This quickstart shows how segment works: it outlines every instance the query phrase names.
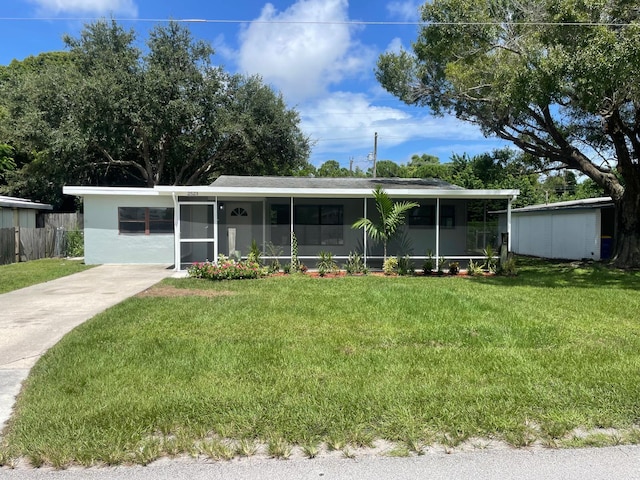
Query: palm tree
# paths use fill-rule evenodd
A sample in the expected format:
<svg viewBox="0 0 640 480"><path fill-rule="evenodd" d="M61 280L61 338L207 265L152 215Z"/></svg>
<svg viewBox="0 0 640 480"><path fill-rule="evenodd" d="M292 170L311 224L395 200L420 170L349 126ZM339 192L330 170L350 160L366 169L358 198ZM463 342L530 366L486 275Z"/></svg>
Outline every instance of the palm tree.
<svg viewBox="0 0 640 480"><path fill-rule="evenodd" d="M363 228L368 235L375 241L379 241L383 242L384 262L387 258L387 245L389 241L397 232L399 227L403 225L405 221L405 215L411 209L420 206L415 202L394 202L379 184L373 191L373 194L380 217L378 222L374 223L371 219L366 218L362 218L355 222L351 227L356 229Z"/></svg>

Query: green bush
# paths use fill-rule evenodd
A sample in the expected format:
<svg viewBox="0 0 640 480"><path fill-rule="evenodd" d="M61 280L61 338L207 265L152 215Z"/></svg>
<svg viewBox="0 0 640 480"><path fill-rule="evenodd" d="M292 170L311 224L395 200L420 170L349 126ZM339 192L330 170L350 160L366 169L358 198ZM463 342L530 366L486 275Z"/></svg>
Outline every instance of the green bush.
<svg viewBox="0 0 640 480"><path fill-rule="evenodd" d="M398 274L404 276L409 275L413 275L415 272L415 268L408 254L398 259Z"/></svg>
<svg viewBox="0 0 640 480"><path fill-rule="evenodd" d="M65 236L65 256L70 257L84 257L84 242L83 231L75 229L77 230L66 231Z"/></svg>
<svg viewBox="0 0 640 480"><path fill-rule="evenodd" d="M383 271L385 275L392 275L397 274L398 270L398 258L396 257L389 257L384 261L383 266Z"/></svg>
<svg viewBox="0 0 640 480"><path fill-rule="evenodd" d="M365 267L363 259L361 255L355 252L350 252L347 261L344 266L346 273L350 275L359 274L364 274L368 273L368 269Z"/></svg>
<svg viewBox="0 0 640 480"><path fill-rule="evenodd" d="M320 251L318 255L317 269L320 276L323 276L328 273L338 273L339 269L338 265L333 257L333 253L326 251Z"/></svg>

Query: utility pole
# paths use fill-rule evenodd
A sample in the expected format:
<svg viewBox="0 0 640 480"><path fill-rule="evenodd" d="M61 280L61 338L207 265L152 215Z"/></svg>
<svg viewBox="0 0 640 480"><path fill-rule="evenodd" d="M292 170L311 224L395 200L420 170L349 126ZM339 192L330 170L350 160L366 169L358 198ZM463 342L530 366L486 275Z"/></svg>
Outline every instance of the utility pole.
<svg viewBox="0 0 640 480"><path fill-rule="evenodd" d="M353 171L353 157L350 157L349 162L349 166L350 164L349 170L352 175Z"/></svg>
<svg viewBox="0 0 640 480"><path fill-rule="evenodd" d="M375 132L374 139L374 143L373 162L373 178L376 178L376 174L377 154L377 142L378 136L377 132Z"/></svg>

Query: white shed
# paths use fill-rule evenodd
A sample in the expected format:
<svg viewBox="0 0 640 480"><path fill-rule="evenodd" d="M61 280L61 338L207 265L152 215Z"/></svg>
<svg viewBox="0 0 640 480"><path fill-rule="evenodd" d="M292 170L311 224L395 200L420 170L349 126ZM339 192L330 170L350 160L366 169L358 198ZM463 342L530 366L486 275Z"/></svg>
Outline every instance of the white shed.
<svg viewBox="0 0 640 480"><path fill-rule="evenodd" d="M34 202L27 199L4 196L0 196L0 228L11 228L15 227L32 228L37 228L36 220L38 212L45 210L49 211L52 210L52 205Z"/></svg>
<svg viewBox="0 0 640 480"><path fill-rule="evenodd" d="M517 254L528 255L546 258L571 259L589 259L598 260L610 258L612 246L615 220L615 210L613 202L610 197L595 198L529 206L512 210L512 251ZM506 213L499 212L501 225L506 224Z"/></svg>

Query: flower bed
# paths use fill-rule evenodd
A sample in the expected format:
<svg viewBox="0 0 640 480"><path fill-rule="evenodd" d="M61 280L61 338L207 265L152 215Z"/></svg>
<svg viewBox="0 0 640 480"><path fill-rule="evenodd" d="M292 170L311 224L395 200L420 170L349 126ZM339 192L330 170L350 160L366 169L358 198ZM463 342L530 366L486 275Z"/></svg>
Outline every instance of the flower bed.
<svg viewBox="0 0 640 480"><path fill-rule="evenodd" d="M221 257L217 264L210 262L195 263L187 268L188 277L214 280L256 279L267 275L267 269L256 262L246 261L237 261Z"/></svg>

